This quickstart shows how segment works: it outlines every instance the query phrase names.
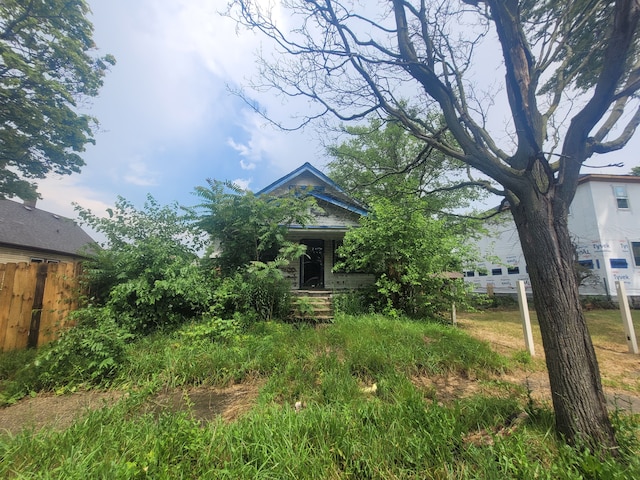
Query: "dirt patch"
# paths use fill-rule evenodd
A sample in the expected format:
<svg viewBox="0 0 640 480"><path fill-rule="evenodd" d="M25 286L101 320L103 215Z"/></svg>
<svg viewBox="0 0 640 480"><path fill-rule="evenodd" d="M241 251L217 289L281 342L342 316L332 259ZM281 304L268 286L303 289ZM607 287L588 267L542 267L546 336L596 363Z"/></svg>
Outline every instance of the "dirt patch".
<svg viewBox="0 0 640 480"><path fill-rule="evenodd" d="M203 387L169 391L161 393L151 400L145 408L156 413L169 412L188 411L196 421L205 423L219 417L228 422L233 421L252 408L258 396L261 384L253 383L251 384L239 384L225 388Z"/></svg>
<svg viewBox="0 0 640 480"><path fill-rule="evenodd" d="M81 415L89 411L112 405L124 396L124 392L112 391L107 392L89 391L65 395L41 394L36 397L23 399L14 405L0 409L0 432L15 434L24 429L33 429L38 430L44 427L49 427L62 430L68 427Z"/></svg>
<svg viewBox="0 0 640 480"><path fill-rule="evenodd" d="M610 409L618 408L640 414L640 356L629 353L627 345L623 341L615 342L605 339L600 336L594 336L593 341L599 365L604 389ZM518 322L513 323L482 321L475 319L460 318L458 322L459 327L478 339L485 341L497 352L509 357L520 353L526 350L521 326ZM530 365L496 377L496 380L508 382L523 387L535 401L551 404L551 393L542 345L539 332L534 329L534 339L535 355Z"/></svg>

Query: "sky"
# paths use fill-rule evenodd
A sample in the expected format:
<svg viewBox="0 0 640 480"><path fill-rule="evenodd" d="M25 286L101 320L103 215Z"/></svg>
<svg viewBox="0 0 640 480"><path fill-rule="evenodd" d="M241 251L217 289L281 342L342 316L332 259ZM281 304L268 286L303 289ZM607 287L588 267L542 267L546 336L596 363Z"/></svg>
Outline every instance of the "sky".
<svg viewBox="0 0 640 480"><path fill-rule="evenodd" d="M149 193L162 204L177 202L183 205L194 205L199 201L192 193L197 185L206 185L206 179L230 180L256 191L308 161L320 168L327 162L315 128L300 132L277 131L251 110L232 90L244 86L255 72L255 52L261 47L261 39L248 31L237 31L235 22L219 14L227 2L223 0L90 0L97 54L113 54L117 62L106 75L99 97L91 100L85 111L99 120L99 126L95 134L96 145L88 145L82 156L86 163L81 173L68 176L53 176L39 183L39 208L75 218L72 201L101 215L120 195L140 207ZM288 113L279 98L260 98L261 106L280 118L287 118Z"/></svg>
<svg viewBox="0 0 640 480"><path fill-rule="evenodd" d="M101 122L95 134L96 145L88 145L83 157L86 163L81 174L50 177L39 183L39 208L75 219L72 201L102 216L120 195L141 208L148 193L162 204L194 205L199 201L192 193L196 186L206 184L206 179L230 180L256 192L307 161L321 169L328 162L317 129L311 128L297 132L278 131L253 112L232 90L243 87L256 74L255 55L258 50L268 51L270 47L262 38L245 30L237 29L233 20L220 14L227 0L88 0L99 55L113 54L118 62L106 76L100 95L86 107L86 112ZM589 173L626 173L639 164L640 132L632 143L621 152L589 163L625 162L625 168L614 170L588 170ZM258 95L259 104L270 116L279 120L293 122L291 106L274 96Z"/></svg>

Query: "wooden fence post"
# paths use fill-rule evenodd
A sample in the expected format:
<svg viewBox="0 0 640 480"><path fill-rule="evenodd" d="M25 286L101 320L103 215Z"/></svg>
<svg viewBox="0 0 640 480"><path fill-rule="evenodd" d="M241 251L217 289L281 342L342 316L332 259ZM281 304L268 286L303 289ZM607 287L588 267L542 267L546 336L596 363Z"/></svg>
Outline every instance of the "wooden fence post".
<svg viewBox="0 0 640 480"><path fill-rule="evenodd" d="M43 263L38 264L35 289L32 309L31 314L31 320L28 339L27 342L27 348L33 348L37 347L40 328L40 324L42 313L44 293L49 264Z"/></svg>

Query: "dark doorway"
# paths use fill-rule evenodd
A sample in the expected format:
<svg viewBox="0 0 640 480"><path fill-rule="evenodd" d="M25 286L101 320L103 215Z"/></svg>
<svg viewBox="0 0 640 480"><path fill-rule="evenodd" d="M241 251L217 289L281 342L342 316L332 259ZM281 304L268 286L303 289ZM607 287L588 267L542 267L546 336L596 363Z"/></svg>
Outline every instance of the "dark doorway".
<svg viewBox="0 0 640 480"><path fill-rule="evenodd" d="M301 257L300 274L300 288L324 288L324 240L308 239L303 239L300 243L306 246L306 254Z"/></svg>

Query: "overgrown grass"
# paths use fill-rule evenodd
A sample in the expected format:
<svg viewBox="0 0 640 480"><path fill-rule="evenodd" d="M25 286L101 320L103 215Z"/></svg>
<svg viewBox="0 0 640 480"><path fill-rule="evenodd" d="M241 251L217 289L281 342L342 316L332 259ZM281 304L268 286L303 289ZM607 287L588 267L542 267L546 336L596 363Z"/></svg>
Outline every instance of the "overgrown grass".
<svg viewBox="0 0 640 480"><path fill-rule="evenodd" d="M157 334L128 345L126 365L110 383L120 389L129 388L131 395L114 406L92 412L65 430L24 431L14 437L0 434L0 478L102 478L357 479L586 478L640 478L638 423L636 416L618 414L614 416L622 448L620 458L599 458L567 447L552 434L552 413L540 405L528 410L528 418L516 428L508 429L510 419L527 408L527 397L514 393L497 397L477 395L440 404L413 379L418 376L448 375L482 377L510 368L510 361L491 351L488 346L449 326L404 320L390 320L382 316L339 316L334 324L316 327L264 322L215 340L187 333L202 330L200 325L191 325L170 334ZM144 408L149 392L160 388L197 385L224 385L260 377L265 381L257 404L249 413L230 424L219 420L201 425L188 411L158 414ZM8 369L4 355L0 363L0 375ZM362 389L375 383L378 390L372 394ZM299 400L305 407L298 411L292 405Z"/></svg>

